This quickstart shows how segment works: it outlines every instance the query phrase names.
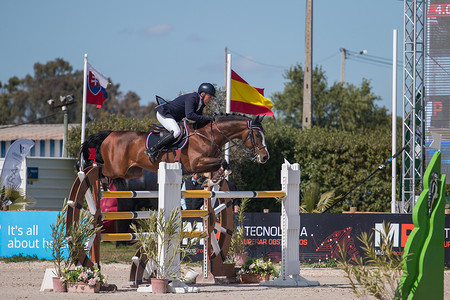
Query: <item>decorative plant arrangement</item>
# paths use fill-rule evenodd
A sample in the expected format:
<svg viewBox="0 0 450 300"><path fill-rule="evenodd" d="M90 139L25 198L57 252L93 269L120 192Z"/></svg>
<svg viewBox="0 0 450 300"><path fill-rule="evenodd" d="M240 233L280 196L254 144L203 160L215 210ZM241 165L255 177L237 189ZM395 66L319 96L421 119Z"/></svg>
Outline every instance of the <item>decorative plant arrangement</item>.
<svg viewBox="0 0 450 300"><path fill-rule="evenodd" d="M78 266L75 270L69 270L64 273L64 279L68 286L68 290L71 291L72 288L74 291L86 289L87 286L93 288L94 292L98 292L101 284L105 283L105 276L101 274L97 266L91 268L87 267ZM82 283L82 285L79 284ZM75 286L78 285L78 287Z"/></svg>
<svg viewBox="0 0 450 300"><path fill-rule="evenodd" d="M66 231L66 218L67 206L66 200L62 210L58 215L55 225L51 225L52 234L52 240L51 247L54 266L55 266L56 276L53 282L55 292L65 292L69 285L69 283L73 285L77 283L86 283L88 287L93 285L88 283L91 278L95 280L98 284L94 284L96 287L93 292L98 292L100 282L104 284L104 277L99 272L97 267L90 268L78 266L75 270L71 268L78 265L80 254L84 253L88 250L86 246L89 240L93 238L102 227L94 227L94 217L86 210L80 210L79 222L73 223ZM83 290L75 290L75 292L88 292ZM68 250L68 254L64 254L66 247ZM63 285L63 287L57 286L58 282ZM78 275L84 274L80 278L76 279ZM89 282L93 284L93 280Z"/></svg>
<svg viewBox="0 0 450 300"><path fill-rule="evenodd" d="M264 280L268 280L272 277L278 277L278 272L273 263L270 259L265 260L262 258L252 258L250 256L240 270L239 273L241 276L241 281L245 283L258 283Z"/></svg>
<svg viewBox="0 0 450 300"><path fill-rule="evenodd" d="M133 224L129 227L136 233L137 241L141 251L141 255L146 256L151 263L156 278L165 280L166 286L169 278L178 278L181 271L181 267L180 263L192 253L195 246L203 235L193 238L193 233L198 225L194 222L191 232L187 232L187 223L182 223L179 208L177 207L171 211L170 215L166 221L165 210L160 208L158 211L149 211L149 217L146 219L137 220L137 224ZM182 242L185 237L189 237L186 245L182 246ZM152 292L155 292L154 281L152 277ZM167 289L161 292L167 292ZM179 256L179 260L175 259Z"/></svg>

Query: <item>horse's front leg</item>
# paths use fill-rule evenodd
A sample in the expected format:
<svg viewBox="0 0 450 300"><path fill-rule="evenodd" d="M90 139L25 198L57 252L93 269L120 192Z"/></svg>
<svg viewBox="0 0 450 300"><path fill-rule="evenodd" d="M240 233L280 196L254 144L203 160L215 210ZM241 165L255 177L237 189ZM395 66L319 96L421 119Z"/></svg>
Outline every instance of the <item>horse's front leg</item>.
<svg viewBox="0 0 450 300"><path fill-rule="evenodd" d="M221 158L201 157L196 163L195 167L193 167L193 173L210 172L214 172L213 178L206 180L204 184L209 187L216 184L227 177L232 172L230 167L226 160Z"/></svg>

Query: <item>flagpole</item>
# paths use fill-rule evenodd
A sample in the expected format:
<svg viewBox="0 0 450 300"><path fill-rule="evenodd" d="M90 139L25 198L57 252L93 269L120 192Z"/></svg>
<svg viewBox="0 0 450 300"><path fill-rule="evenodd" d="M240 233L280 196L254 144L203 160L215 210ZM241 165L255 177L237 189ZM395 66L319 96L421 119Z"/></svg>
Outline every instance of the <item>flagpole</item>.
<svg viewBox="0 0 450 300"><path fill-rule="evenodd" d="M81 144L83 144L85 139L85 133L86 113L86 107L87 87L87 66L88 58L87 54L84 54L84 64L83 75L84 73L83 82L83 95L82 114L82 118L81 139ZM80 171L83 170L83 157L81 154L80 159Z"/></svg>
<svg viewBox="0 0 450 300"><path fill-rule="evenodd" d="M226 84L226 114L230 113L231 99L231 54L227 54L226 79L227 77ZM229 164L229 142L227 142L225 146L225 159Z"/></svg>
<svg viewBox="0 0 450 300"><path fill-rule="evenodd" d="M83 88L83 96L82 115L82 121L81 140L81 144L84 142L85 138L85 133L86 113L86 107L87 87L87 67L88 57L86 53L84 56L84 69Z"/></svg>

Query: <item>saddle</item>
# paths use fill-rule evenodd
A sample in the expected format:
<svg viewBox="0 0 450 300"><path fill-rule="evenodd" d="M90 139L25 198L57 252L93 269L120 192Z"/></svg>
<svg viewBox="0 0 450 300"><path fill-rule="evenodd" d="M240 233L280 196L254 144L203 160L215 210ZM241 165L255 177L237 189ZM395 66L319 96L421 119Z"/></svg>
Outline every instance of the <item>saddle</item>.
<svg viewBox="0 0 450 300"><path fill-rule="evenodd" d="M186 146L188 142L188 137L189 133L186 121L178 123L179 127L180 127L181 133L176 140L162 148L161 152L175 151L180 150ZM150 132L147 137L146 142L146 148L149 149L157 143L161 136L168 132L168 130L162 126L157 124L152 124L150 128Z"/></svg>

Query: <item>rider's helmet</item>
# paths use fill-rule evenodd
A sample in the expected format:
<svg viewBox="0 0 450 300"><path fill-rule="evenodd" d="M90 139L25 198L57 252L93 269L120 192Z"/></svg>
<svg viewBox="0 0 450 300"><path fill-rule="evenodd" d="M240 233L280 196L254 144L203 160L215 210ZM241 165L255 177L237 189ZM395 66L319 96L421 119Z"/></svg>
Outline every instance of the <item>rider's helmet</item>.
<svg viewBox="0 0 450 300"><path fill-rule="evenodd" d="M198 91L198 93L204 92L211 95L211 96L216 97L215 92L216 94L216 91L214 87L211 83L203 83L199 86Z"/></svg>

